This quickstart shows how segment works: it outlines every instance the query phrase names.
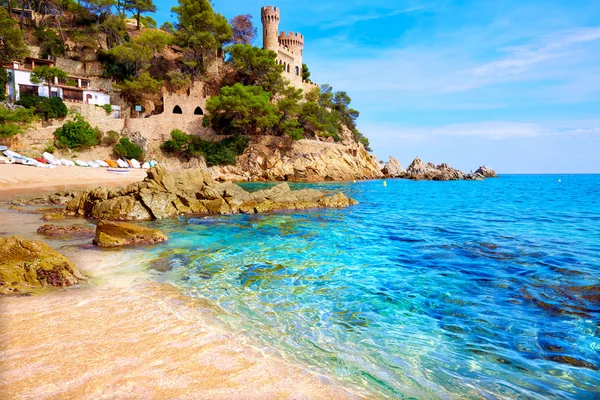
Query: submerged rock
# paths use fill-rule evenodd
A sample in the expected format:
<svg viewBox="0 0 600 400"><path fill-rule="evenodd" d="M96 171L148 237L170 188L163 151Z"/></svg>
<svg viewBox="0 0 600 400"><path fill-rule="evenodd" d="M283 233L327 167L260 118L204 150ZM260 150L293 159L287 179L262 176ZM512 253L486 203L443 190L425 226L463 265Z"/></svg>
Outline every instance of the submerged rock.
<svg viewBox="0 0 600 400"><path fill-rule="evenodd" d="M57 252L44 243L23 238L18 235L0 239L0 294L21 293L26 293L45 286L64 287L75 284L85 279L74 265L63 255Z"/></svg>
<svg viewBox="0 0 600 400"><path fill-rule="evenodd" d="M419 157L416 157L408 168L404 177L413 180L434 180L438 181L461 180L465 179L465 173L451 167L445 163L436 166L432 163L423 163Z"/></svg>
<svg viewBox="0 0 600 400"><path fill-rule="evenodd" d="M62 226L50 224L44 224L38 228L37 233L49 236L68 236L91 237L95 237L95 231L93 228L80 225Z"/></svg>
<svg viewBox="0 0 600 400"><path fill-rule="evenodd" d="M406 173L406 171L395 157L389 156L390 160L385 165L382 170L382 172L386 177L391 178L396 178L403 177Z"/></svg>
<svg viewBox="0 0 600 400"><path fill-rule="evenodd" d="M155 244L163 242L167 240L166 236L159 230L140 226L129 223L109 221L99 221L96 230L96 234L93 243L99 247L108 248L134 245Z"/></svg>
<svg viewBox="0 0 600 400"><path fill-rule="evenodd" d="M120 189L101 187L82 192L66 204L66 213L105 220L121 221L161 219L186 214L221 214L266 212L280 210L295 210L325 207L347 207L358 203L354 200L340 193L329 197L317 190L311 189L292 191L286 182L269 189L251 193L230 182L220 183L214 180L206 170L200 169L181 170L170 172L161 166L148 170L148 175L144 180Z"/></svg>
<svg viewBox="0 0 600 400"><path fill-rule="evenodd" d="M41 218L45 221L52 221L61 220L65 219L65 216L61 213L56 212L54 213L50 213L46 214Z"/></svg>

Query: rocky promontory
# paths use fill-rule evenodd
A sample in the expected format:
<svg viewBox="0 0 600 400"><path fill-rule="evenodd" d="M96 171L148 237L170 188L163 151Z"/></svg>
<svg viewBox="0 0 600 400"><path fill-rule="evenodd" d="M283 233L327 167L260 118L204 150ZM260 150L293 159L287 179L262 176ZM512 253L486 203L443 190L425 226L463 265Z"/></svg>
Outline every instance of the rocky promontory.
<svg viewBox="0 0 600 400"><path fill-rule="evenodd" d="M114 188L100 187L78 193L62 193L67 200L65 214L75 215L102 220L120 221L161 219L186 214L219 214L254 213L284 210L298 210L314 208L341 208L356 204L355 200L347 198L344 194L327 195L320 191L312 189L292 191L286 182L269 189L255 192L248 192L232 182L216 182L205 169L194 169L169 171L161 165L149 170L145 179L120 189ZM58 202L55 196L51 200Z"/></svg>
<svg viewBox="0 0 600 400"><path fill-rule="evenodd" d="M85 279L74 265L64 256L43 243L18 236L12 236L5 238L0 237L0 294L27 293L46 286L63 287L75 284Z"/></svg>
<svg viewBox="0 0 600 400"><path fill-rule="evenodd" d="M380 171L380 167L376 157L368 153L362 145L348 142L344 144L304 139L297 142L285 137L265 136L254 137L245 152L238 157L236 165L210 167L209 171L214 178L220 181L278 181L301 182L346 181L383 178L384 174Z"/></svg>

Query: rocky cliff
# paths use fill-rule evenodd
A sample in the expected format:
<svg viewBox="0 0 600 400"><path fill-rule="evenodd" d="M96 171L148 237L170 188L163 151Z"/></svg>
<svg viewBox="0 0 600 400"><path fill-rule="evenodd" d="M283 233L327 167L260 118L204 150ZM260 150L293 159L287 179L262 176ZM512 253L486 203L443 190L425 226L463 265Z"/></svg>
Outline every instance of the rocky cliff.
<svg viewBox="0 0 600 400"><path fill-rule="evenodd" d="M343 181L365 179L374 179L384 177L376 158L367 152L362 145L333 143L306 139L295 141L288 138L269 136L253 137L251 143L244 153L238 157L236 166L222 166L209 168L211 175L218 180L315 182L320 181Z"/></svg>

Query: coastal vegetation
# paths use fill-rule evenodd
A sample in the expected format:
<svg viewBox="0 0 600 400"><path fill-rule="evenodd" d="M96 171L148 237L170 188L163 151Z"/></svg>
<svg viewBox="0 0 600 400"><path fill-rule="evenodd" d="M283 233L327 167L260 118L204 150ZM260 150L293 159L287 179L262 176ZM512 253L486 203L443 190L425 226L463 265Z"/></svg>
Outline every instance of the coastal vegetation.
<svg viewBox="0 0 600 400"><path fill-rule="evenodd" d="M16 103L17 104L29 109L33 110L33 114L45 120L67 117L68 109L60 97L47 98L38 96L22 95Z"/></svg>
<svg viewBox="0 0 600 400"><path fill-rule="evenodd" d="M234 135L226 138L218 142L204 140L194 135L188 135L180 130L176 129L171 132L171 139L164 142L161 146L162 150L168 153L175 154L189 158L201 155L206 159L207 166L222 165L236 165L237 155L241 155L249 144L249 140L246 136L240 135Z"/></svg>
<svg viewBox="0 0 600 400"><path fill-rule="evenodd" d="M81 115L76 114L73 119L66 122L59 128L55 130L56 143L57 147L61 148L80 149L84 149L99 145L101 142L103 135L101 131L97 128L93 128Z"/></svg>
<svg viewBox="0 0 600 400"><path fill-rule="evenodd" d="M327 83L307 91L290 85L282 73L285 68L277 62L277 53L253 46L257 31L249 14L238 15L229 20L214 10L209 0L181 0L172 9L173 21L167 21L157 29L152 15L157 9L152 0L66 0L61 2L33 2L33 7L42 17L35 27L25 24L22 16L11 18L4 9L0 14L0 60L9 61L20 59L29 54L27 43L39 46L41 57L66 57L82 61L99 61L103 68L103 76L111 79L115 94L128 105L132 116L137 116L133 107L139 105L149 114L162 112L163 91L182 93L196 82L204 82L208 97L203 123L220 135L233 135L232 142L247 144L231 147L229 143L211 143L188 135L182 146L174 146L173 137L161 146L165 152L190 157L205 156L208 165L234 164L240 148L246 148L250 136L259 135L282 136L294 139L324 139L340 142L348 138L362 144L369 150L369 141L358 131L356 123L359 113L350 106L351 100L345 91L336 91ZM86 126L82 116L57 131L57 147L82 148L98 145L92 126ZM56 100L51 101L24 99L20 102L42 119L66 117L65 107ZM69 80L67 72L54 66L37 66L32 73L32 81L51 87L57 79L62 82ZM302 64L302 80L310 82L311 73L307 65ZM128 26L128 18L135 18L135 30ZM211 68L216 63L222 65L216 74ZM11 2L3 5L10 10ZM10 129L17 134L22 130Z"/></svg>
<svg viewBox="0 0 600 400"><path fill-rule="evenodd" d="M139 146L131 142L129 138L121 138L119 143L115 144L113 148L114 154L121 158L124 157L128 159L132 159L143 160L143 149Z"/></svg>

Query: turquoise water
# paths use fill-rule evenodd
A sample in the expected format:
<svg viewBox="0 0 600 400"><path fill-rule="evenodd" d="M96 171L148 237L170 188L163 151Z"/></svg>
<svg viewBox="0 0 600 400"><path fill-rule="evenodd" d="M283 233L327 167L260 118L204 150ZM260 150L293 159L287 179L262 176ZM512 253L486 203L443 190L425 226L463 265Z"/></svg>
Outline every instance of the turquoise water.
<svg viewBox="0 0 600 400"><path fill-rule="evenodd" d="M325 371L348 383L385 397L448 398L599 398L600 390L600 175L514 175L478 182L415 182L391 179L384 188L381 181L336 184L302 185L347 193L361 202L358 206L343 210L315 210L306 212L179 219L160 223L171 239L159 255L173 268L165 277L189 295L210 300L221 309L221 320L287 357Z"/></svg>

